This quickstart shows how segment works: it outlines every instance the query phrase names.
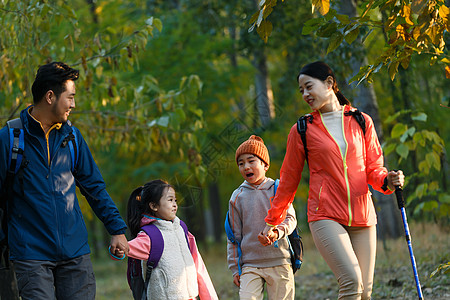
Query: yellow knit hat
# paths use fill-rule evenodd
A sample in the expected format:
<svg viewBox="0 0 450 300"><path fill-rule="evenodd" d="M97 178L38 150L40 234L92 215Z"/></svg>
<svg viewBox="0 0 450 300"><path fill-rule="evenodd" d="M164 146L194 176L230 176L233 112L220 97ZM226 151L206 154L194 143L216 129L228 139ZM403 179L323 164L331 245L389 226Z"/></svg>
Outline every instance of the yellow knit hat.
<svg viewBox="0 0 450 300"><path fill-rule="evenodd" d="M263 139L260 137L255 135L251 135L248 140L245 141L240 145L236 151L236 157L235 155L236 163L240 155L245 154L252 154L258 157L265 163L268 165L270 164L270 160L268 150L264 143Z"/></svg>

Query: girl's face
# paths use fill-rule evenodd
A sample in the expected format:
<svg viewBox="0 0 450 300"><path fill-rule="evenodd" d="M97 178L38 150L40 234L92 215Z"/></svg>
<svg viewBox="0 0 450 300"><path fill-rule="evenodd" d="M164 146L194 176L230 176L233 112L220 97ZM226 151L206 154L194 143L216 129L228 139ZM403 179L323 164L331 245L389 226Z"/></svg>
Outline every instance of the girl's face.
<svg viewBox="0 0 450 300"><path fill-rule="evenodd" d="M239 170L244 179L251 184L255 185L259 185L264 181L266 172L268 170L268 166L260 159L256 156L252 154L243 154L238 157L238 164Z"/></svg>
<svg viewBox="0 0 450 300"><path fill-rule="evenodd" d="M160 200L160 201L159 205L155 205L154 203L150 203L150 207L156 217L165 220L171 221L176 217L177 207L177 202L176 198L175 191L172 187L168 187L163 195Z"/></svg>
<svg viewBox="0 0 450 300"><path fill-rule="evenodd" d="M301 74L298 79L300 92L301 92L306 103L310 106L312 110L318 110L322 112L322 113L329 112L340 109L340 105L334 92L332 87L333 85L333 80L330 76L324 81L318 79L304 74Z"/></svg>

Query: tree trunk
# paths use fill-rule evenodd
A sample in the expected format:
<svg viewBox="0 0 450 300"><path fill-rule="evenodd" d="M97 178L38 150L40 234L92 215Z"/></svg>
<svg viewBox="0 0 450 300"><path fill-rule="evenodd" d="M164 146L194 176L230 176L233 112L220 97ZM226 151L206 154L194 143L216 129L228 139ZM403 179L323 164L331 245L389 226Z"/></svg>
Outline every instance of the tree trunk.
<svg viewBox="0 0 450 300"><path fill-rule="evenodd" d="M262 127L265 128L269 125L271 121L275 116L273 93L270 80L268 73L266 60L266 56L264 52L264 48L255 49L253 63L257 71L255 78L256 105Z"/></svg>
<svg viewBox="0 0 450 300"><path fill-rule="evenodd" d="M377 209L378 223L378 236L384 240L387 237L400 237L403 233L401 225L401 217L394 198L392 195L385 195L371 188L375 205ZM356 95L353 100L353 104L362 111L370 115L373 120L380 142L383 142L383 134L376 95L372 85L363 83L353 88L356 90ZM361 42L355 41L351 46L359 53L363 53L363 55L353 55L350 64L354 74L357 73L362 65L367 65L368 61ZM351 18L357 16L356 3L352 0L344 0L340 2L339 13L347 15ZM361 45L359 49L355 49L356 45Z"/></svg>

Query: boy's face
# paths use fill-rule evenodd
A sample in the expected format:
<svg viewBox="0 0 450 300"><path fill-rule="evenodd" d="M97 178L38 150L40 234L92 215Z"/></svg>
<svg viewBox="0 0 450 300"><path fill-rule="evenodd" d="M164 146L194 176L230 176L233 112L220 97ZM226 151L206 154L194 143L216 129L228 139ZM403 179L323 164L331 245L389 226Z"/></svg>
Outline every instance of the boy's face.
<svg viewBox="0 0 450 300"><path fill-rule="evenodd" d="M239 170L244 179L251 184L258 185L262 183L265 178L265 174L269 167L260 159L256 156L252 154L243 154L238 157L238 164Z"/></svg>

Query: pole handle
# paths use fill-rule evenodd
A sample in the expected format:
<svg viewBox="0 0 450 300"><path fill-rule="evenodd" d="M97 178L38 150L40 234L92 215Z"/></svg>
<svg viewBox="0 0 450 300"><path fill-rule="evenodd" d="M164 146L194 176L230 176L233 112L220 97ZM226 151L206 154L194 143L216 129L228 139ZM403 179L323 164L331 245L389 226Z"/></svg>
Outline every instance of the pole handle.
<svg viewBox="0 0 450 300"><path fill-rule="evenodd" d="M403 189L399 186L395 186L395 193L397 201L398 207L400 209L404 207L405 203L403 196ZM395 169L393 171L397 172L399 170Z"/></svg>
<svg viewBox="0 0 450 300"><path fill-rule="evenodd" d="M404 207L405 203L403 196L403 191L401 187L397 186L395 188L395 193L397 201L398 207L400 209Z"/></svg>

